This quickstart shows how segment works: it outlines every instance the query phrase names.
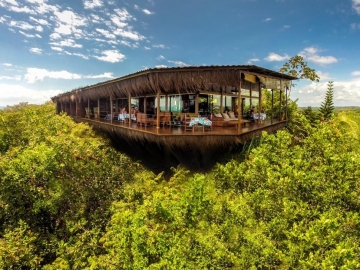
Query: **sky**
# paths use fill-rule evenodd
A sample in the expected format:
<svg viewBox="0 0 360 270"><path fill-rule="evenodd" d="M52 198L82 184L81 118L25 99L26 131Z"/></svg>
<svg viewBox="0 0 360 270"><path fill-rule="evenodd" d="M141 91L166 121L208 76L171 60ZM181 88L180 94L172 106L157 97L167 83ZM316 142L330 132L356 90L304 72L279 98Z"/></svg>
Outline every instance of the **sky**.
<svg viewBox="0 0 360 270"><path fill-rule="evenodd" d="M360 106L360 0L134 0L130 1L110 0L0 0L0 107L26 102L33 104L42 104L58 94L150 68L213 65L255 65L277 71L293 56L301 55L310 67L315 69L321 80L317 83L306 80L297 81L291 91L291 99L296 100L300 107L319 106L323 102L329 81L334 81L334 106Z"/></svg>

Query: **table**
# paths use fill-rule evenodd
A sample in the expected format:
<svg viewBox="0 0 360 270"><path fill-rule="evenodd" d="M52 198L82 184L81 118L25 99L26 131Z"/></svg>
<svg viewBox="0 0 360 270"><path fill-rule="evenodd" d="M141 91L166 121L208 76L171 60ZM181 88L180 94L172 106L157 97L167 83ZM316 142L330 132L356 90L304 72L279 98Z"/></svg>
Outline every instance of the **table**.
<svg viewBox="0 0 360 270"><path fill-rule="evenodd" d="M212 121L211 121L206 117L191 117L190 120L189 126L191 127L197 124L200 124L206 126L210 126L212 125Z"/></svg>
<svg viewBox="0 0 360 270"><path fill-rule="evenodd" d="M125 119L129 119L129 114L127 113L123 113L125 114L119 114L118 116L118 120L121 121L125 121ZM136 121L136 118L135 114L131 114L131 119L134 121Z"/></svg>
<svg viewBox="0 0 360 270"><path fill-rule="evenodd" d="M266 114L264 113L260 113L260 118L261 121L264 121L266 117ZM256 112L253 116L254 121L255 120L258 120L259 118L259 114L257 113Z"/></svg>

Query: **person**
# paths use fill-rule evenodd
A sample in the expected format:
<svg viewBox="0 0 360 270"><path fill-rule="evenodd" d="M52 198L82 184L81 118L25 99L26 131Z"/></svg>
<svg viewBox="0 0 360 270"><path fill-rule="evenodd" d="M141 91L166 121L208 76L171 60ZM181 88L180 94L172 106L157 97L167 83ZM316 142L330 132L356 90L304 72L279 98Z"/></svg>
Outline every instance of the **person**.
<svg viewBox="0 0 360 270"><path fill-rule="evenodd" d="M121 114L126 114L127 113L125 107L123 107L121 111Z"/></svg>
<svg viewBox="0 0 360 270"><path fill-rule="evenodd" d="M134 108L136 107L132 107L131 114L132 114L136 116L137 112L138 111Z"/></svg>
<svg viewBox="0 0 360 270"><path fill-rule="evenodd" d="M251 110L250 111L250 118L253 119L254 119L255 111L255 106L252 106Z"/></svg>

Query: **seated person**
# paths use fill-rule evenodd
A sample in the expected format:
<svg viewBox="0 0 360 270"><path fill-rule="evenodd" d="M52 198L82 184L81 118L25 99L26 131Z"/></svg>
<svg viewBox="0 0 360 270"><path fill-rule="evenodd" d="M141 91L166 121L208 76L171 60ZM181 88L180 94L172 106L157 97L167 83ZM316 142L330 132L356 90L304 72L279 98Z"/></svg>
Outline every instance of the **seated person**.
<svg viewBox="0 0 360 270"><path fill-rule="evenodd" d="M127 113L125 107L123 107L121 111L121 114L126 114Z"/></svg>

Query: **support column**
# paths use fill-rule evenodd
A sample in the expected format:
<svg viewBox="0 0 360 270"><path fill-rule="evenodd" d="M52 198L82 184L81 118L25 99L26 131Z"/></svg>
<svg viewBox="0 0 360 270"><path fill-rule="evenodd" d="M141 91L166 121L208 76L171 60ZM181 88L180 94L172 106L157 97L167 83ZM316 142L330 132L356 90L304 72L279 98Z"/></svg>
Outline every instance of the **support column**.
<svg viewBox="0 0 360 270"><path fill-rule="evenodd" d="M259 122L261 122L261 117L260 119L262 107L262 93L261 84L259 81Z"/></svg>
<svg viewBox="0 0 360 270"><path fill-rule="evenodd" d="M157 94L157 108L156 112L157 116L156 122L157 126L157 130L160 126L160 92L158 89Z"/></svg>
<svg viewBox="0 0 360 270"><path fill-rule="evenodd" d="M223 90L221 87L221 91L220 95L221 93L220 98L220 113L223 113L224 109L223 108Z"/></svg>
<svg viewBox="0 0 360 270"><path fill-rule="evenodd" d="M113 123L113 100L111 95L110 97L110 110L111 124Z"/></svg>
<svg viewBox="0 0 360 270"><path fill-rule="evenodd" d="M165 98L165 111L168 112L169 111L168 104L168 96L166 93Z"/></svg>
<svg viewBox="0 0 360 270"><path fill-rule="evenodd" d="M99 102L97 102L98 106L97 104L98 108L98 119L100 119L100 99L99 97L97 101Z"/></svg>
<svg viewBox="0 0 360 270"><path fill-rule="evenodd" d="M129 128L130 128L132 123L131 114L131 94L129 94L128 97L128 106L129 112L128 110L129 118Z"/></svg>
<svg viewBox="0 0 360 270"><path fill-rule="evenodd" d="M241 120L242 122L241 107L242 101L241 96L242 80L242 74L240 70L240 79L239 83L238 98L238 132L240 133L242 129L242 125Z"/></svg>
<svg viewBox="0 0 360 270"><path fill-rule="evenodd" d="M200 94L196 93L195 106L195 113L198 117L199 113L199 95Z"/></svg>

